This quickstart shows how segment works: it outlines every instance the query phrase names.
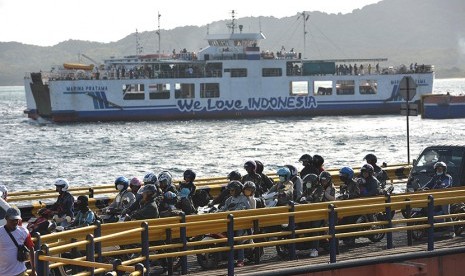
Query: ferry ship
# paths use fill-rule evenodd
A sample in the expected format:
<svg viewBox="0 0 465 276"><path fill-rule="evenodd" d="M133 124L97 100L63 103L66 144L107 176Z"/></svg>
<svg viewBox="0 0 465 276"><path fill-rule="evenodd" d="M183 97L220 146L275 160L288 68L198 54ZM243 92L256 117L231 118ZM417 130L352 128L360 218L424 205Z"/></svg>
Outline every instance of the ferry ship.
<svg viewBox="0 0 465 276"><path fill-rule="evenodd" d="M294 50L273 52L263 50L259 45L265 38L263 33L244 33L242 25L238 25L233 14L230 31L224 34L207 34L208 45L197 53L184 50L180 53L164 54L138 54L120 58L112 57L99 64L66 63L58 69L47 72L27 73L24 80L27 105L26 114L33 119L42 118L55 122L139 120L213 119L226 118L244 118L268 116L302 116L400 114L400 104L405 102L399 93L399 82L405 76L411 76L417 84L417 90L412 102L419 102L422 95L431 94L433 90L434 65L423 65L410 68L403 66L393 68L380 65L386 62L387 58L322 60L313 60L302 58L302 54Z"/></svg>

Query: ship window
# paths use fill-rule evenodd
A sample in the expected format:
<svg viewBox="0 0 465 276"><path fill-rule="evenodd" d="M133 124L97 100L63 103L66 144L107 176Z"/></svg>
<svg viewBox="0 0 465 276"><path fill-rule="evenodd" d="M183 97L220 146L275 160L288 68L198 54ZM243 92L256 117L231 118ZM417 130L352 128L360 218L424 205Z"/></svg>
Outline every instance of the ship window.
<svg viewBox="0 0 465 276"><path fill-rule="evenodd" d="M185 99L194 98L195 96L195 85L192 83L176 83L175 86L175 98L178 99Z"/></svg>
<svg viewBox="0 0 465 276"><path fill-rule="evenodd" d="M156 84L149 84L149 99L169 99L170 97L170 84L168 83L158 83Z"/></svg>
<svg viewBox="0 0 465 276"><path fill-rule="evenodd" d="M304 81L292 81L290 84L290 95L293 96L308 95L308 82Z"/></svg>
<svg viewBox="0 0 465 276"><path fill-rule="evenodd" d="M359 88L360 94L377 94L377 81L375 80L361 80L360 83Z"/></svg>
<svg viewBox="0 0 465 276"><path fill-rule="evenodd" d="M265 77L277 77L282 76L282 69L280 68L263 68L262 71L262 76Z"/></svg>
<svg viewBox="0 0 465 276"><path fill-rule="evenodd" d="M123 99L126 100L144 100L145 96L144 94L145 88L144 84L124 84L122 87L123 95Z"/></svg>
<svg viewBox="0 0 465 276"><path fill-rule="evenodd" d="M331 95L332 93L332 88L333 82L331 81L315 81L314 84L314 95Z"/></svg>
<svg viewBox="0 0 465 276"><path fill-rule="evenodd" d="M200 86L200 97L203 98L217 98L220 96L219 89L219 83L201 83Z"/></svg>
<svg viewBox="0 0 465 276"><path fill-rule="evenodd" d="M336 94L339 95L354 95L355 85L354 80L338 80L336 83Z"/></svg>
<svg viewBox="0 0 465 276"><path fill-rule="evenodd" d="M247 77L247 69L245 68L237 68L233 69L230 69L231 77Z"/></svg>

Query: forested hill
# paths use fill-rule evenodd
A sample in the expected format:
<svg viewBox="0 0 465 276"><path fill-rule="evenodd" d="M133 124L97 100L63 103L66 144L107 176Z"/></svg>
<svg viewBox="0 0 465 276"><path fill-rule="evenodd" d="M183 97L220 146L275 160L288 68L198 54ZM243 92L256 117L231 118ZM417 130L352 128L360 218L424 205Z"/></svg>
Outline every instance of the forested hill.
<svg viewBox="0 0 465 276"><path fill-rule="evenodd" d="M329 14L318 12L307 12L305 50L304 43L302 11L311 8L311 1L293 16L284 18L264 17L238 17L237 23L244 26L242 32L255 32L261 30L267 38L261 45L261 50L279 51L283 47L288 50L293 49L311 59L370 58L388 58L386 65L409 64L413 62L435 65L437 78L454 77L465 77L465 0L384 0L355 11L349 14ZM48 70L53 66L69 62L77 62L79 52L99 61L112 56L134 55L136 51L136 35L132 33L116 42L106 43L72 40L65 41L50 47L43 47L12 42L0 42L0 85L21 85L25 72ZM205 37L207 33L227 32L226 24L230 21L225 15L225 20L213 22L207 26L186 26L168 30L161 29L161 51L167 53L180 50L197 51L206 45ZM157 52L158 48L158 39L155 31L139 33L139 38L145 54ZM240 15L240 6L236 10Z"/></svg>

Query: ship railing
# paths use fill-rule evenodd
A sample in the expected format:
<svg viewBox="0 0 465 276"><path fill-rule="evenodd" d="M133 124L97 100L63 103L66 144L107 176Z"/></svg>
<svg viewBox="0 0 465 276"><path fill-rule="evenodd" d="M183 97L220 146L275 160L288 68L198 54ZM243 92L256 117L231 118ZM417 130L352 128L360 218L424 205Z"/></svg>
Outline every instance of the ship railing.
<svg viewBox="0 0 465 276"><path fill-rule="evenodd" d="M459 203L465 201L465 187L399 195L383 196L326 202L226 212L163 218L140 221L100 224L42 236L35 236L38 253L38 271L47 271L52 267L58 267L66 265L89 269L84 273L99 273L113 269L130 272L136 270L136 263L149 268L150 260L169 259L176 259L180 261L183 275L188 272L187 256L225 251L228 255L228 275L234 275L234 252L239 249L252 249L257 251L261 248L281 245L287 247L290 260L296 260L296 243L329 240L329 263L337 263L338 239L384 234L386 235L386 249L394 248L392 234L396 232L407 232L406 245L412 246L412 231L427 231L427 239L426 246L428 251L434 251L434 229L465 224L465 213L445 215L434 215L435 206L447 204ZM385 217L377 220L338 225L337 221L349 216L372 214L384 211ZM410 218L410 208L426 208L428 216ZM320 227L296 227L300 224L307 224L323 220L328 222ZM212 239L202 239L203 236L211 233L225 233L224 238ZM52 256L63 256L68 252L76 252L85 250L85 256L57 257ZM235 236L235 230L254 229L251 233L241 236ZM405 210L406 216L392 216L393 211ZM124 263L119 258L132 254ZM437 219L454 219L448 222L437 222ZM170 260L168 270L172 271L174 263ZM102 264L110 261L114 264L110 266ZM260 259L256 258L254 263L259 263ZM253 243L244 242L253 239ZM114 247L116 238L118 246Z"/></svg>

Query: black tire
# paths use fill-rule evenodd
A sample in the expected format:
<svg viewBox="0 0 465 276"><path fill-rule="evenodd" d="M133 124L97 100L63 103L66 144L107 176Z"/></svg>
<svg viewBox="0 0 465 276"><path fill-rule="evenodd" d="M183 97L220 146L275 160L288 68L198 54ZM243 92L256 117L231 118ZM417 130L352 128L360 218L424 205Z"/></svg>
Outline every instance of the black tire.
<svg viewBox="0 0 465 276"><path fill-rule="evenodd" d="M222 253L217 252L215 253L196 254L198 264L203 268L206 269L214 269L218 268L218 265L220 261L220 254Z"/></svg>

